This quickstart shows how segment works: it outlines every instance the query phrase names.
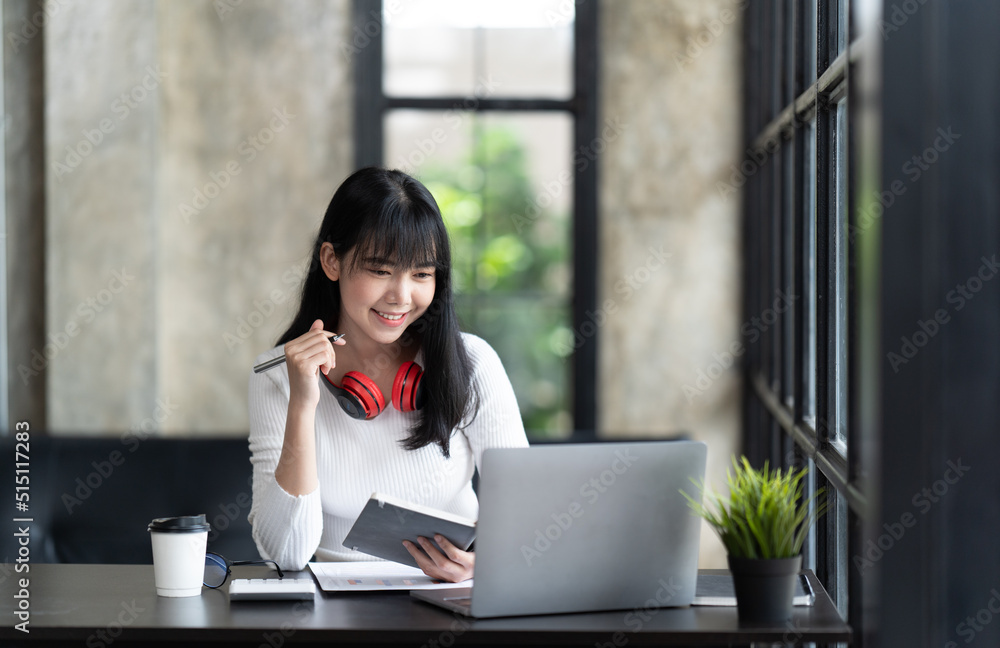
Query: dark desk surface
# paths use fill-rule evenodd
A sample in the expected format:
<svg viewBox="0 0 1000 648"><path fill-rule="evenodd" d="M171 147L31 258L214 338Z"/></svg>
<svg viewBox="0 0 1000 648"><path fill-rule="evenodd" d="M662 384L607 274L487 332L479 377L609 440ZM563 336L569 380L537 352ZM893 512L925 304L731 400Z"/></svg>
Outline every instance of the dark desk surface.
<svg viewBox="0 0 1000 648"><path fill-rule="evenodd" d="M413 599L405 592L355 593L318 593L314 602L229 602L226 586L219 590L204 589L200 597L170 599L155 595L152 565L31 564L29 574L15 574L11 565L0 566L0 608L4 620L0 632L0 644L29 640L33 644L105 646L145 645L230 643L277 648L290 643L335 642L339 645L367 645L380 644L448 647L452 645L640 646L647 645L735 645L753 642L850 642L851 632L812 573L808 574L818 595L814 607L798 607L784 627L741 628L734 607L698 607L516 617L484 620L467 619ZM17 578L30 577L30 636L15 629L18 585ZM233 573L239 577L261 577L266 569L257 567L236 567ZM286 577L311 578L309 571L290 574Z"/></svg>

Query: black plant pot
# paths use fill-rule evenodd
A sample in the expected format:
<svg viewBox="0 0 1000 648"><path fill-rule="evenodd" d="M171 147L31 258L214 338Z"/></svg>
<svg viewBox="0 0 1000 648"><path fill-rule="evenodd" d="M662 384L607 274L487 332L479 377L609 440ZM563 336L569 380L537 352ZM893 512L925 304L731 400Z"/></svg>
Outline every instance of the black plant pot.
<svg viewBox="0 0 1000 648"><path fill-rule="evenodd" d="M802 555L791 558L775 559L749 559L728 557L729 568L732 574L737 603L740 624L757 625L782 624L790 618L798 574L801 567Z"/></svg>

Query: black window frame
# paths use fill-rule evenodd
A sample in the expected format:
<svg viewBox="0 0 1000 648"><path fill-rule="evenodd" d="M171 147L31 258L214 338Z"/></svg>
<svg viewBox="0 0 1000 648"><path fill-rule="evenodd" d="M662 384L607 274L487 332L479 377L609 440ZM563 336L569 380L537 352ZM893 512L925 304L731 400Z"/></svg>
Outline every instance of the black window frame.
<svg viewBox="0 0 1000 648"><path fill-rule="evenodd" d="M440 96L436 97L386 96L383 86L383 59L382 0L353 0L353 33L365 35L368 41L353 53L355 90L354 113L354 163L356 168L384 163L384 120L388 110L401 109L437 111L514 112L563 112L573 117L573 156L590 150L598 132L598 4L596 0L575 3L573 73L573 95L567 99L537 98ZM573 281L570 305L573 330L578 331L587 320L587 313L597 311L597 285L598 231L597 208L598 164L573 164L573 173L571 246ZM596 383L599 334L598 330L570 355L570 387L573 428L567 441L582 442L597 440L597 400Z"/></svg>
<svg viewBox="0 0 1000 648"><path fill-rule="evenodd" d="M807 495L823 487L829 510L819 521L805 550L805 564L814 570L849 621L859 618L861 579L849 570L849 559L860 541L858 531L868 512L868 496L856 470L855 452L859 444L854 373L857 369L856 250L844 231L839 234L847 242L846 258L836 259L837 204L847 205L842 226L851 231L854 217L853 136L855 113L852 71L862 53L857 41L840 32L851 25L847 0L817 0L814 4L785 0L771 3L749 3L744 13L745 132L749 159L761 161L744 186L744 322L760 318L782 294L792 297L785 313L777 317L746 356L743 415L744 451L753 464L787 468L809 466L811 473ZM814 232L816 313L815 360L815 423L804 414L809 368L807 283L811 244L805 235L812 191L815 213ZM845 179L841 204L837 200L837 105L846 98ZM846 335L846 369L842 380L836 380L836 335ZM846 310L846 330L838 329L836 299L839 295ZM805 159L810 122L816 126L812 162ZM846 431L846 452L835 444L838 424ZM837 389L846 401L846 418L837 417ZM838 296L836 269L847 274ZM815 186L806 171L810 163L815 165Z"/></svg>

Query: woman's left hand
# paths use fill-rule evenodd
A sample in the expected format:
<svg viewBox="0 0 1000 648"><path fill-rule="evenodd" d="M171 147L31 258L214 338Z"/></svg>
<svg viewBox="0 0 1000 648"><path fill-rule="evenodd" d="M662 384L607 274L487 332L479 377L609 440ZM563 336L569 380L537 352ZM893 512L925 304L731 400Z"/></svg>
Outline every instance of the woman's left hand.
<svg viewBox="0 0 1000 648"><path fill-rule="evenodd" d="M414 558L421 569L430 577L449 582L460 582L473 577L475 558L475 553L461 550L441 535L436 535L434 541L444 550L443 554L429 539L422 537L418 537L418 545L404 539L403 544Z"/></svg>

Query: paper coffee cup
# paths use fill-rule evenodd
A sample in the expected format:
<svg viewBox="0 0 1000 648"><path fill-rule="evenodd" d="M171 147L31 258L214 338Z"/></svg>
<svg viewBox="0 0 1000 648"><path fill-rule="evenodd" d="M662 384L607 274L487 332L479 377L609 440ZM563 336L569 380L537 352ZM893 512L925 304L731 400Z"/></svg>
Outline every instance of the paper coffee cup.
<svg viewBox="0 0 1000 648"><path fill-rule="evenodd" d="M168 597L200 596L203 583L207 539L210 526L207 522L204 513L199 515L162 518L155 519L147 526L151 536L155 584L158 595Z"/></svg>

